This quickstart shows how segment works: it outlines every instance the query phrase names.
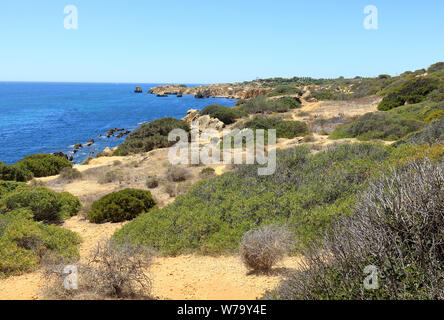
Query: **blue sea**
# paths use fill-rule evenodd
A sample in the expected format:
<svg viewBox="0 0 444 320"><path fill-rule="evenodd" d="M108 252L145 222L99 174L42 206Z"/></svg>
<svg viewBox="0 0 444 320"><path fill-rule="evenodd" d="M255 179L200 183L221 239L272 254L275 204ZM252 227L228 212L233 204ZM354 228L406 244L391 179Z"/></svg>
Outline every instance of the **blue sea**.
<svg viewBox="0 0 444 320"><path fill-rule="evenodd" d="M106 147L114 147L123 142L125 138L118 139L114 137L108 138L98 136L101 134L106 136L106 130L114 128L124 128L132 131L139 127L141 123L169 116L177 118L183 118L189 108L201 109L208 105L217 103L226 106L233 106L237 100L220 98L196 99L188 94L179 99L174 95L167 97L159 97L146 93L150 88L160 84L146 84L62 83L0 82L0 161L10 164L15 163L27 155L39 153L52 153L61 151L67 154L73 150L73 145L77 143L85 144L89 139L94 139L95 143L89 147L85 147L74 155L74 163L80 163L92 152L100 152ZM144 92L140 94L133 93L136 86L141 86Z"/></svg>

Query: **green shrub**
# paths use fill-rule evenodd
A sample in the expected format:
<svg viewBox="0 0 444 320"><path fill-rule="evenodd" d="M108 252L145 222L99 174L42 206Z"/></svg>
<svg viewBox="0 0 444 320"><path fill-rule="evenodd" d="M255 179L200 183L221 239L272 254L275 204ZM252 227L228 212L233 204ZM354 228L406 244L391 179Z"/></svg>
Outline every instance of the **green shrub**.
<svg viewBox="0 0 444 320"><path fill-rule="evenodd" d="M383 175L371 184L368 190L360 196L353 215L339 219L321 245L315 244L308 250L304 252L304 263L276 290L267 296L273 299L295 300L307 299L356 300L369 299L396 300L413 299L417 300L430 299L444 299L444 279L441 274L444 261L444 249L442 239L444 224L443 206L444 180L443 166L425 161L415 161ZM367 266L376 266L378 281L377 288L365 291L363 283Z"/></svg>
<svg viewBox="0 0 444 320"><path fill-rule="evenodd" d="M202 169L200 173L199 174L200 177L204 179L207 179L212 177L215 176L215 170L212 168L208 167L203 169Z"/></svg>
<svg viewBox="0 0 444 320"><path fill-rule="evenodd" d="M427 95L433 91L438 88L439 81L435 79L423 77L415 78L406 82L392 90L381 102L378 107L378 110L383 111L387 111L396 108L405 104L413 104L421 102L425 100Z"/></svg>
<svg viewBox="0 0 444 320"><path fill-rule="evenodd" d="M68 218L78 213L80 209L81 205L80 201L74 196L67 192L59 193L40 187L30 187L20 183L10 183L0 182L0 213L3 206L3 211L11 211L21 209L27 209L31 211L35 220L40 221L54 222L63 219Z"/></svg>
<svg viewBox="0 0 444 320"><path fill-rule="evenodd" d="M195 184L187 194L177 197L173 203L162 209L158 209L142 214L126 225L114 235L114 240L121 241L127 239L132 242L149 246L163 253L175 255L183 253L198 252L209 254L234 253L238 250L238 245L244 233L251 229L270 224L287 225L296 243L295 250L299 250L312 240L318 239L329 226L332 218L350 213L357 191L362 189L370 175L378 169L386 166L385 162L390 158L390 149L376 144L343 145L310 156L309 148L302 147L277 151L277 166L275 174L268 176L257 176L258 165L241 166L236 170ZM398 153L395 158L401 158Z"/></svg>
<svg viewBox="0 0 444 320"><path fill-rule="evenodd" d="M284 97L274 101L275 108L276 112L282 113L293 109L300 108L301 104L299 100L291 97Z"/></svg>
<svg viewBox="0 0 444 320"><path fill-rule="evenodd" d="M217 118L225 124L230 124L234 123L237 119L243 117L245 114L241 112L237 109L232 107L225 107L220 105L214 104L216 105L210 105L206 107L202 110L200 112L201 115L208 115L213 118Z"/></svg>
<svg viewBox="0 0 444 320"><path fill-rule="evenodd" d="M57 194L54 192L44 188L39 187L37 188L29 188L17 189L17 190L7 194L0 200L0 206L5 206L8 211L24 208L29 209L33 214L35 220L40 221L56 221L60 219L60 209Z"/></svg>
<svg viewBox="0 0 444 320"><path fill-rule="evenodd" d="M70 182L77 180L82 178L82 173L77 169L70 167L66 167L62 169L60 173L60 179Z"/></svg>
<svg viewBox="0 0 444 320"><path fill-rule="evenodd" d="M124 189L124 190L106 195L97 201L93 203L91 210L88 214L88 218L92 223L115 222L120 222L133 219L143 212L147 212L157 204L149 191L130 189Z"/></svg>
<svg viewBox="0 0 444 320"><path fill-rule="evenodd" d="M252 130L261 129L267 130L272 129L276 129L276 133L278 138L293 138L299 136L304 135L308 133L308 128L306 123L298 121L285 121L279 118L261 117L256 117L255 119L248 121L244 124L244 128L254 129Z"/></svg>
<svg viewBox="0 0 444 320"><path fill-rule="evenodd" d="M33 173L34 177L43 177L55 175L59 174L62 169L67 167L71 167L72 163L65 158L52 155L53 154L34 154L36 155L31 155L24 158L17 163L21 165Z"/></svg>
<svg viewBox="0 0 444 320"><path fill-rule="evenodd" d="M438 102L443 102L444 100L444 85L442 82L438 87L438 88L434 90L430 93L428 97L431 101Z"/></svg>
<svg viewBox="0 0 444 320"><path fill-rule="evenodd" d="M111 183L117 181L121 182L123 179L124 178L123 175L122 171L118 170L113 170L111 171L105 172L104 174L100 175L97 181L100 184L104 184Z"/></svg>
<svg viewBox="0 0 444 320"><path fill-rule="evenodd" d="M179 167L172 167L168 169L166 176L169 181L174 182L180 182L185 181L191 177L191 175L189 171L185 168Z"/></svg>
<svg viewBox="0 0 444 320"><path fill-rule="evenodd" d="M434 64L433 64L429 67L427 71L429 74L432 73L433 73L444 70L444 62L439 62Z"/></svg>
<svg viewBox="0 0 444 320"><path fill-rule="evenodd" d="M0 277L18 274L37 269L40 264L41 258L47 255L62 259L66 264L79 258L77 246L80 242L80 237L73 232L59 227L41 224L32 220L33 213L26 209L18 209L20 210L11 211L0 215Z"/></svg>
<svg viewBox="0 0 444 320"><path fill-rule="evenodd" d="M439 118L440 113L444 112L444 102L437 103L426 101L418 104L408 105L402 106L388 111L388 114L398 115L405 119L425 122L429 122L435 120L433 119Z"/></svg>
<svg viewBox="0 0 444 320"><path fill-rule="evenodd" d="M22 188L26 188L27 185L25 183L12 181L1 181L0 179L0 199L5 195L8 193L15 191L17 189Z"/></svg>
<svg viewBox="0 0 444 320"><path fill-rule="evenodd" d="M330 139L353 138L357 138L364 141L373 139L392 140L397 140L412 132L414 132L424 127L424 123L418 121L406 119L397 114L389 114L381 112L374 113L368 113L362 116L350 123L338 128L330 135Z"/></svg>
<svg viewBox="0 0 444 320"><path fill-rule="evenodd" d="M431 123L421 131L410 134L405 137L394 144L395 147L406 143L410 144L421 145L426 144L430 145L439 144L444 144L444 118L439 118L441 119L435 121Z"/></svg>
<svg viewBox="0 0 444 320"><path fill-rule="evenodd" d="M149 177L146 181L146 186L150 189L154 189L158 187L159 185L159 179L155 176L151 177Z"/></svg>
<svg viewBox="0 0 444 320"><path fill-rule="evenodd" d="M263 96L259 96L256 98L247 100L245 103L239 106L239 110L248 114L267 113L269 113L275 111L275 106L273 102L268 100L267 99L267 98Z"/></svg>
<svg viewBox="0 0 444 320"><path fill-rule="evenodd" d="M269 113L276 112L280 113L289 111L289 110L302 107L298 98L288 97L283 97L276 100L270 100L263 96L259 96L259 97L245 101L244 103L239 106L239 110L247 114Z"/></svg>
<svg viewBox="0 0 444 320"><path fill-rule="evenodd" d="M184 121L170 117L156 120L144 125L127 136L126 141L120 145L113 155L119 155L123 156L127 155L147 152L157 148L164 148L169 147L175 144L175 141L168 141L168 134L174 129L181 129L189 132L191 127Z"/></svg>
<svg viewBox="0 0 444 320"><path fill-rule="evenodd" d="M12 165L8 165L2 162L0 162L0 180L25 182L31 180L33 177L33 173L27 169L22 165L18 164Z"/></svg>
<svg viewBox="0 0 444 320"><path fill-rule="evenodd" d="M57 194L59 209L59 215L61 219L65 219L76 215L80 210L82 206L82 205L78 198L68 192L63 192Z"/></svg>
<svg viewBox="0 0 444 320"><path fill-rule="evenodd" d="M279 86L273 90L273 91L268 94L269 97L284 95L293 95L295 94L302 95L302 91L299 88L285 85L281 85L283 86Z"/></svg>

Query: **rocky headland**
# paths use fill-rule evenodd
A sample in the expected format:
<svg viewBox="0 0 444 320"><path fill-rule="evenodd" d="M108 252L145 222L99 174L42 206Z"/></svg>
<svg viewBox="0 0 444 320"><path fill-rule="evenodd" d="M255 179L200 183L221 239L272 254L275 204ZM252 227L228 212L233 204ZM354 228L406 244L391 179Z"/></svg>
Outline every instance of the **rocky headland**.
<svg viewBox="0 0 444 320"><path fill-rule="evenodd" d="M189 87L185 85L164 85L151 88L148 92L150 94L155 94L159 96L172 95L176 95L180 96L184 94L193 95L198 98L220 97L238 99L246 99L255 98L260 95L265 95L273 90L273 88L267 87L263 87L258 83L251 83L245 84L241 83L225 84L216 84L193 87Z"/></svg>

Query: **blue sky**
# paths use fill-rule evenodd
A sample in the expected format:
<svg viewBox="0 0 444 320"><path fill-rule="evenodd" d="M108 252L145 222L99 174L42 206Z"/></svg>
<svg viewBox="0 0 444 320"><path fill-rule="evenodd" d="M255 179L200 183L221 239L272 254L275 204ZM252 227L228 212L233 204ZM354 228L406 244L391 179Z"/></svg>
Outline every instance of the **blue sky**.
<svg viewBox="0 0 444 320"><path fill-rule="evenodd" d="M317 0L287 0L263 1L259 0L215 1L210 0L168 1L135 0L131 1L79 0L1 0L0 8L0 81L150 82L211 83L251 80L257 77L295 76L331 77L375 76L382 73L398 74L407 70L415 70L444 59L444 0L364 0ZM66 5L74 5L78 8L79 30L65 30L64 23L65 15L63 11ZM378 9L378 30L366 30L363 26L366 5L375 5Z"/></svg>

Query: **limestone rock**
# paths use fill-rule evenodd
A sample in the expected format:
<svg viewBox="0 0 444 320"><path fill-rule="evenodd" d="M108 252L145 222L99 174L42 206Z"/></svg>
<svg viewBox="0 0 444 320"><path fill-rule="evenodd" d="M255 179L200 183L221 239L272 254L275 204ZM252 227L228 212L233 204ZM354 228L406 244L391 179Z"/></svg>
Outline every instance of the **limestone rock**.
<svg viewBox="0 0 444 320"><path fill-rule="evenodd" d="M102 155L105 156L111 156L113 155L113 151L108 147L107 147L103 150Z"/></svg>

